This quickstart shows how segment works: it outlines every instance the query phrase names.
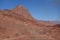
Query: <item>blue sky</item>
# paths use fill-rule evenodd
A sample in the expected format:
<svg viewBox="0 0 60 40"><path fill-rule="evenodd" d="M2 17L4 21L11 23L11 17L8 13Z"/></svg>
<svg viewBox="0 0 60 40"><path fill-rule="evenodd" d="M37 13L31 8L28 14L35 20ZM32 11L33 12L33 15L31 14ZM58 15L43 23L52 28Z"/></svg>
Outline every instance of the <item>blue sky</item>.
<svg viewBox="0 0 60 40"><path fill-rule="evenodd" d="M59 9L57 5L54 5L56 4L52 1L54 0L0 0L0 8L1 10L6 9L12 9L19 4L23 5L27 10L28 8L28 10L33 17L38 20L57 20L59 16L57 15L59 15L58 10Z"/></svg>

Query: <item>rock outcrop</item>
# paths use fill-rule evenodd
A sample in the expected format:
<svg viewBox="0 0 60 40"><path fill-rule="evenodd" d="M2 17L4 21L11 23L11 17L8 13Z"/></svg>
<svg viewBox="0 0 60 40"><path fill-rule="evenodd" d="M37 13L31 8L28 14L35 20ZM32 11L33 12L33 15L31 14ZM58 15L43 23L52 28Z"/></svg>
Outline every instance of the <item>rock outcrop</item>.
<svg viewBox="0 0 60 40"><path fill-rule="evenodd" d="M47 22L43 22L43 21L37 21L29 14L28 10L25 9L23 6L19 5L14 8L12 10L4 9L4 10L0 10L0 40L60 40L60 27L58 27L60 24L59 25L51 25L51 23L49 21L50 25L46 25L46 24L49 24ZM51 26L50 25L51 25Z"/></svg>
<svg viewBox="0 0 60 40"><path fill-rule="evenodd" d="M28 10L23 7L24 6L19 5L15 7L12 11L18 14L19 15L23 15L25 18L29 19L33 19L31 15L29 14Z"/></svg>

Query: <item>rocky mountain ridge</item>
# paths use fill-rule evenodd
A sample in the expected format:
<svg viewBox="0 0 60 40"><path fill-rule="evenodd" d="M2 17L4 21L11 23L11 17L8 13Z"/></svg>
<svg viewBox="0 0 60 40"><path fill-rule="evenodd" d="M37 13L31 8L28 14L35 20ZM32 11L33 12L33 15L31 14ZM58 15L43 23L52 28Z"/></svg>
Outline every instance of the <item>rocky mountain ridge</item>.
<svg viewBox="0 0 60 40"><path fill-rule="evenodd" d="M59 36L60 38L59 34L60 36L60 31L59 33L60 29L60 27L59 29L60 25L59 27L60 23L58 26L57 24L55 25L56 24L53 25L50 23L40 21L36 21L29 13L23 6L19 5L14 8L15 9L10 10L6 9L2 10L0 10L0 40L45 40L43 39L48 40L60 40ZM48 24L50 25L46 25L46 23Z"/></svg>

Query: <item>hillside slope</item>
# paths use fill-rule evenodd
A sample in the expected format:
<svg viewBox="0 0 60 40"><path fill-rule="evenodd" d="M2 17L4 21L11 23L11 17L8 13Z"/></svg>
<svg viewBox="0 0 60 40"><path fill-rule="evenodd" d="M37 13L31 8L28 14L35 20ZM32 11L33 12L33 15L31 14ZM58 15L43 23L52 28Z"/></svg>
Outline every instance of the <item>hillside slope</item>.
<svg viewBox="0 0 60 40"><path fill-rule="evenodd" d="M6 9L2 10L0 10L0 40L60 40L60 26L53 24L55 25L49 26L52 24L48 25L45 25L49 23L42 21L36 21L29 13L23 6L18 5L18 7L17 5L14 9L10 10ZM60 25L60 24L59 23L59 25Z"/></svg>

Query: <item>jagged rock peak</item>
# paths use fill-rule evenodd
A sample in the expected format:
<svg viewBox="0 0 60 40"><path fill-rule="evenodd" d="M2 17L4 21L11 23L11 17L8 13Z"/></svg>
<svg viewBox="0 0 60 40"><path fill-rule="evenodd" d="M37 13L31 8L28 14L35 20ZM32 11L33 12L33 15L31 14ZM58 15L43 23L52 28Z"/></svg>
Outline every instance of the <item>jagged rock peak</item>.
<svg viewBox="0 0 60 40"><path fill-rule="evenodd" d="M18 5L12 9L15 10L21 10L22 8L26 10L24 6L20 5Z"/></svg>
<svg viewBox="0 0 60 40"><path fill-rule="evenodd" d="M22 5L18 5L14 8L24 8Z"/></svg>
<svg viewBox="0 0 60 40"><path fill-rule="evenodd" d="M22 5L17 5L14 9L13 7L13 12L17 12L16 13L21 15L23 12L28 12L27 11ZM25 14L26 13L24 13L24 14Z"/></svg>
<svg viewBox="0 0 60 40"><path fill-rule="evenodd" d="M24 17L29 19L33 19L29 12L28 11L25 7L21 5L17 5L12 11L20 15L24 16Z"/></svg>

